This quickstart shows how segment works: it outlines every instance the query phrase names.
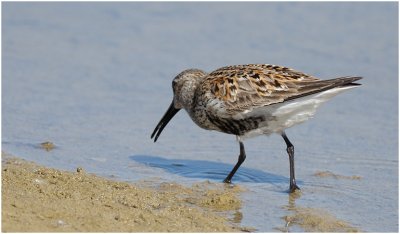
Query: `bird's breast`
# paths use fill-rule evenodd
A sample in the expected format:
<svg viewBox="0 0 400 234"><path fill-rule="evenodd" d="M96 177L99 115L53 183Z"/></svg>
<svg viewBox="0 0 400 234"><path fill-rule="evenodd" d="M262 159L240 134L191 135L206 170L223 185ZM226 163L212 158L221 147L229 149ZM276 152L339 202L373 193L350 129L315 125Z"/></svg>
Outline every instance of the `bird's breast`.
<svg viewBox="0 0 400 234"><path fill-rule="evenodd" d="M260 115L240 116L230 114L232 113L227 112L225 104L223 101L216 99L205 99L201 100L198 100L192 109L188 112L192 120L200 127L204 129L210 130L214 130L229 134L237 135L239 136L244 135L248 132L258 128L266 123L268 116L264 114Z"/></svg>

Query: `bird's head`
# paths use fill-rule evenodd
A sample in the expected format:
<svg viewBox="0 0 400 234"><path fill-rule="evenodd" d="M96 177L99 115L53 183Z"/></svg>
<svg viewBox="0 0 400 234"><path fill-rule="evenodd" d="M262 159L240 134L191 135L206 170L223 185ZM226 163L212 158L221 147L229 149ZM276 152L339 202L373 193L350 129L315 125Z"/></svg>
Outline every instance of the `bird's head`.
<svg viewBox="0 0 400 234"><path fill-rule="evenodd" d="M165 127L168 123L175 115L180 109L185 108L190 108L193 101L193 97L199 80L207 74L203 71L198 69L187 69L179 74L173 79L172 83L172 87L174 95L173 100L168 109L157 125L151 136L152 139L154 136L154 142L156 142L159 136Z"/></svg>

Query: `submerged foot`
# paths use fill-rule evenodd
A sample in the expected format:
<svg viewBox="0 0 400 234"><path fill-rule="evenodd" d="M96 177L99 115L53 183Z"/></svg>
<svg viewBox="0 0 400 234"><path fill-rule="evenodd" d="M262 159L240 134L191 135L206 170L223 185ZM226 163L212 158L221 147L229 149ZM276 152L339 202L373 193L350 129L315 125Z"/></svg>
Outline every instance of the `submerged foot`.
<svg viewBox="0 0 400 234"><path fill-rule="evenodd" d="M231 179L227 178L226 177L223 181L224 183L231 184Z"/></svg>
<svg viewBox="0 0 400 234"><path fill-rule="evenodd" d="M300 189L296 184L291 184L289 189L289 193L293 193L297 190L301 190Z"/></svg>

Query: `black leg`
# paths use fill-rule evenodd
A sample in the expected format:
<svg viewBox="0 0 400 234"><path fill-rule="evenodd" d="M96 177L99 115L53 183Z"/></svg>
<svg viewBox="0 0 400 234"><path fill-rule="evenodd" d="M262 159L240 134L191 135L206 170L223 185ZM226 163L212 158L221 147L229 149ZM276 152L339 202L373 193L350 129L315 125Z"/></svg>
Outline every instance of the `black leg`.
<svg viewBox="0 0 400 234"><path fill-rule="evenodd" d="M238 158L238 162L237 163L229 174L225 179L223 182L226 183L231 183L231 180L234 175L240 166L245 160L246 156L243 143L239 140L240 148L240 153Z"/></svg>
<svg viewBox="0 0 400 234"><path fill-rule="evenodd" d="M287 152L289 156L290 170L290 187L289 192L293 193L296 189L300 190L300 189L296 184L295 176L294 161L294 147L286 135L285 132L282 132L282 136L287 146Z"/></svg>

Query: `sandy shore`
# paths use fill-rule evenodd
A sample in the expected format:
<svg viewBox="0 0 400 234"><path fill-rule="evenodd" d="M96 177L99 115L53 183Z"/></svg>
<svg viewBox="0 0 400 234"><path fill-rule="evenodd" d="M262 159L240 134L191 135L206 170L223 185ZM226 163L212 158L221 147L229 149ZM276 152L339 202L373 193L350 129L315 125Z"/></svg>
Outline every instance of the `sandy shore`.
<svg viewBox="0 0 400 234"><path fill-rule="evenodd" d="M2 232L167 232L230 232L251 231L251 228L239 227L241 202L238 197L241 191L240 186L228 186L206 182L187 187L174 183L151 185L144 183L133 184L114 181L86 173L83 168L77 168L77 172L68 172L44 167L2 153Z"/></svg>
<svg viewBox="0 0 400 234"><path fill-rule="evenodd" d="M45 167L2 153L2 232L9 232L248 232L257 231L250 227L244 227L240 226L242 215L240 211L242 204L239 196L243 189L238 185L227 185L220 183L203 182L187 187L175 183L139 182L133 184L102 178L85 172L83 168L77 168L76 172L68 172ZM301 196L301 192L289 195L289 205L281 208L289 214L282 217L282 226L274 229L283 232L289 232L293 230L311 232L356 232L361 231L344 221L338 219L326 211L309 207L302 207L295 204L295 200ZM362 179L357 176L347 177L327 172L319 172L314 175L322 178L329 177L340 179Z"/></svg>

